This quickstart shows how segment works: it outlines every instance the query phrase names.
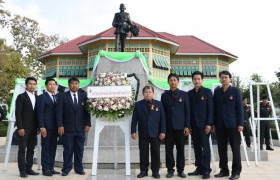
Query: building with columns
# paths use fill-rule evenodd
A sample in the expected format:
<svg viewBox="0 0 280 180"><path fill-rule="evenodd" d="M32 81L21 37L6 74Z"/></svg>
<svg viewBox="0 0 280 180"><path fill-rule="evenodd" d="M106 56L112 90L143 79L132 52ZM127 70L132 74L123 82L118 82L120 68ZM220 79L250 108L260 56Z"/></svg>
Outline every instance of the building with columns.
<svg viewBox="0 0 280 180"><path fill-rule="evenodd" d="M145 56L151 75L156 78L166 78L171 71L177 74L181 77L190 77L192 72L199 70L203 72L206 78L218 78L218 73L223 70L228 70L230 63L234 62L238 57L226 51L200 39L194 36L184 35L179 36L163 32L156 32L146 27L134 22L134 24L138 25L140 32L138 37L133 37L129 34L127 38L125 52L134 52L138 49ZM67 78L73 76L81 78L89 78L91 74L94 60L100 50L110 51L114 51L115 36L114 35L114 29L113 27L94 35L83 35L67 42L38 56L37 59L46 65L46 72L45 77Z"/></svg>

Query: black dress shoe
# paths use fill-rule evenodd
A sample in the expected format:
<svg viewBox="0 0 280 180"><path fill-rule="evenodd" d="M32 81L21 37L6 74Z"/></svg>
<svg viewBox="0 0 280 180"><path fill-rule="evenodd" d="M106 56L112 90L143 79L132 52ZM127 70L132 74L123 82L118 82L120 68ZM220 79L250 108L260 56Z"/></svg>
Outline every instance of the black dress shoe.
<svg viewBox="0 0 280 180"><path fill-rule="evenodd" d="M210 177L210 173L204 173L202 177L202 179L209 179Z"/></svg>
<svg viewBox="0 0 280 180"><path fill-rule="evenodd" d="M26 173L29 175L38 175L40 174L36 172L31 169L27 170L26 169Z"/></svg>
<svg viewBox="0 0 280 180"><path fill-rule="evenodd" d="M229 179L232 180L234 180L239 179L240 175L236 174L232 174Z"/></svg>
<svg viewBox="0 0 280 180"><path fill-rule="evenodd" d="M52 172L50 171L46 171L42 173L44 174L42 175L47 176L53 176Z"/></svg>
<svg viewBox="0 0 280 180"><path fill-rule="evenodd" d="M274 151L273 147L272 149L271 147L272 146L266 146L266 150Z"/></svg>
<svg viewBox="0 0 280 180"><path fill-rule="evenodd" d="M69 174L66 172L62 172L61 175L63 176L67 176Z"/></svg>
<svg viewBox="0 0 280 180"><path fill-rule="evenodd" d="M20 173L20 177L25 178L29 177L28 176L28 175L25 171L21 171Z"/></svg>
<svg viewBox="0 0 280 180"><path fill-rule="evenodd" d="M203 175L203 172L201 170L197 169L193 172L187 174L190 176Z"/></svg>
<svg viewBox="0 0 280 180"><path fill-rule="evenodd" d="M86 173L83 171L76 171L74 172L81 175L85 175Z"/></svg>
<svg viewBox="0 0 280 180"><path fill-rule="evenodd" d="M152 174L152 177L156 179L160 179L160 177L159 173L154 173L156 174Z"/></svg>
<svg viewBox="0 0 280 180"><path fill-rule="evenodd" d="M186 178L186 174L184 172L180 172L180 174L178 171L178 176L182 178Z"/></svg>
<svg viewBox="0 0 280 180"><path fill-rule="evenodd" d="M174 176L174 172L172 171L168 171L167 176L166 174L166 178L172 178Z"/></svg>
<svg viewBox="0 0 280 180"><path fill-rule="evenodd" d="M215 175L216 178L224 177L229 176L229 172L220 171L220 173Z"/></svg>
<svg viewBox="0 0 280 180"><path fill-rule="evenodd" d="M53 170L50 172L53 174L60 174L60 172Z"/></svg>
<svg viewBox="0 0 280 180"><path fill-rule="evenodd" d="M137 176L137 178L142 178L149 175L148 174L148 173L144 171L140 172Z"/></svg>

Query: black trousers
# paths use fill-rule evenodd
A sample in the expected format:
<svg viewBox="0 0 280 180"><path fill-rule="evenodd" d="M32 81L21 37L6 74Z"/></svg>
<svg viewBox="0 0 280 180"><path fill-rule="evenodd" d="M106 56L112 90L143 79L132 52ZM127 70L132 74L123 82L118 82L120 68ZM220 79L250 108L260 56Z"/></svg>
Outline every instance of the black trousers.
<svg viewBox="0 0 280 180"><path fill-rule="evenodd" d="M205 128L200 128L193 126L192 127L192 138L194 147L195 157L195 165L198 169L204 173L209 173L213 170L210 167L211 154L210 150L210 146L209 141L210 133L206 134L205 133Z"/></svg>
<svg viewBox="0 0 280 180"><path fill-rule="evenodd" d="M140 171L143 172L148 172L149 160L149 146L150 144L151 158L151 169L153 173L153 174L157 174L159 172L160 162L160 144L158 138L148 138L140 137L139 140L140 159Z"/></svg>
<svg viewBox="0 0 280 180"><path fill-rule="evenodd" d="M231 145L233 159L232 164L232 174L240 174L240 173L242 169L241 163L240 146L240 134L237 129L238 128L223 128L221 129L216 129L217 140L218 144L218 151L220 159L219 166L221 169L221 171L228 172L229 172L228 165L228 158L227 154L228 140L230 143L230 147Z"/></svg>
<svg viewBox="0 0 280 180"><path fill-rule="evenodd" d="M33 164L34 149L37 141L36 136L37 138L37 130L35 129L25 129L25 134L22 138L22 136L19 136L19 141L18 160L18 165L19 171L24 171L29 170L32 168Z"/></svg>
<svg viewBox="0 0 280 180"><path fill-rule="evenodd" d="M270 121L262 120L264 121L260 121L260 145L263 145L264 144L264 140L265 138L265 142L266 146L269 146L270 144L270 131L269 133L270 127Z"/></svg>
<svg viewBox="0 0 280 180"><path fill-rule="evenodd" d="M42 170L43 172L55 170L54 169L55 158L57 146L57 141L58 135L57 130L47 130L47 135L44 139L44 137L42 137L42 147L41 154L42 166Z"/></svg>
<svg viewBox="0 0 280 180"><path fill-rule="evenodd" d="M251 143L250 137L251 133L248 120L246 121L244 121L244 127L243 132L245 137L246 145L249 147Z"/></svg>
<svg viewBox="0 0 280 180"><path fill-rule="evenodd" d="M127 35L125 34L116 34L115 37L115 51L119 51L120 50L122 52L124 52L125 46L125 42Z"/></svg>
<svg viewBox="0 0 280 180"><path fill-rule="evenodd" d="M184 132L183 130L174 130L172 131L168 131L166 134L165 148L166 152L166 162L167 170L170 171L174 172L174 170L175 162L173 153L174 145L176 145L177 154L176 157L176 162L177 172L181 173L182 172L184 171L185 162L184 147L184 143L185 139Z"/></svg>
<svg viewBox="0 0 280 180"><path fill-rule="evenodd" d="M63 151L63 167L62 172L68 173L71 171L72 167L73 153L74 155L74 169L76 172L80 172L83 171L82 161L83 157L84 148L85 138L85 132L83 131L78 131L74 132L65 132L63 136L62 135Z"/></svg>

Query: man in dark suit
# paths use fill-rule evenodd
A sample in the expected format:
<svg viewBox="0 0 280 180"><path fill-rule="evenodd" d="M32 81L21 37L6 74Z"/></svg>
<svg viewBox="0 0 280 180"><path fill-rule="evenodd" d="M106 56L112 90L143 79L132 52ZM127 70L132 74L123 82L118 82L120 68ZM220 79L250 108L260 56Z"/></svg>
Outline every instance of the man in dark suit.
<svg viewBox="0 0 280 180"><path fill-rule="evenodd" d="M57 136L58 138L57 129L57 125L55 117L55 108L57 100L57 98L55 94L56 85L57 85L56 81L53 79L49 79L45 80L46 92L39 96L37 104L37 117L40 130L42 138L42 149L41 153L42 163L42 167L43 175L47 176L51 176L54 174L60 174L60 173L54 170L55 157L57 145Z"/></svg>
<svg viewBox="0 0 280 180"><path fill-rule="evenodd" d="M192 80L195 87L188 92L190 100L191 114L191 130L193 143L194 147L195 157L195 166L197 167L195 171L187 174L191 176L196 175L203 175L201 179L209 179L211 170L210 165L210 160L211 156L209 140L211 127L213 123L213 96L211 90L202 86L203 78L203 74L199 71L195 71L192 75Z"/></svg>
<svg viewBox="0 0 280 180"><path fill-rule="evenodd" d="M72 168L72 164L73 154L74 152L74 169L76 173L81 175L85 175L82 164L82 160L83 156L85 139L85 132L89 132L91 125L90 118L90 114L86 111L85 107L87 99L86 93L78 91L79 87L79 81L76 77L71 77L68 81L69 88L70 90L64 93L59 96L56 110L58 130L59 135L63 135L62 140L64 150L63 153L63 158L64 162L63 163L62 176L67 176L69 172L70 172Z"/></svg>
<svg viewBox="0 0 280 180"><path fill-rule="evenodd" d="M167 178L171 178L174 174L174 170L175 162L173 153L174 145L176 145L177 153L176 165L179 178L180 177L185 178L186 176L184 172L185 160L184 150L184 146L185 136L189 135L190 121L190 107L188 93L180 90L177 87L179 82L179 78L177 74L171 73L168 77L168 81L170 88L170 90L163 93L161 97L161 101L163 105L166 117L166 121L167 129L165 144L166 156L166 164L168 172L166 176Z"/></svg>
<svg viewBox="0 0 280 180"><path fill-rule="evenodd" d="M153 99L154 92L154 88L151 86L145 86L142 91L144 98L143 100L136 102L133 113L131 125L131 136L133 140L136 140L136 127L138 123L139 144L140 156L140 172L137 176L137 178L142 178L148 175L149 157L149 143L151 147L151 162L152 176L157 179L161 178L159 174L160 160L160 144L158 138L162 141L165 137L166 129L166 124L164 110L161 102Z"/></svg>
<svg viewBox="0 0 280 180"><path fill-rule="evenodd" d="M16 111L15 109L16 121L17 130L19 137L19 141L18 162L18 166L20 173L20 177L26 178L29 175L37 175L40 173L37 173L32 170L33 162L34 150L36 143L36 139L38 126L35 113L35 106L37 98L35 94L35 88L38 81L33 77L29 77L25 79L26 91L18 96L16 100ZM27 153L26 151L27 148Z"/></svg>
<svg viewBox="0 0 280 180"><path fill-rule="evenodd" d="M227 154L228 140L231 146L233 159L232 164L232 175L230 176L230 180L239 179L242 167L241 165L240 146L240 131L243 131L243 125L244 121L243 112L242 97L239 89L230 85L230 83L232 76L229 71L221 71L219 75L222 86L215 89L214 94L214 123L212 127L212 131L216 131L218 146L218 151L220 159L219 166L221 170L219 174L215 175L215 177L220 178L220 177L229 176L228 161Z"/></svg>

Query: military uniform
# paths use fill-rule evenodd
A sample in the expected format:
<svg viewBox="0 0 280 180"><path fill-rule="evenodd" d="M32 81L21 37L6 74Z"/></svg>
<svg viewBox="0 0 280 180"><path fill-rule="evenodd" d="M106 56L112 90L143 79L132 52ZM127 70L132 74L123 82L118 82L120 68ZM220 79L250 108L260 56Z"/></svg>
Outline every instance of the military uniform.
<svg viewBox="0 0 280 180"><path fill-rule="evenodd" d="M130 28L130 25L132 25L130 18L130 17L129 13L123 12L118 12L120 13L115 13L114 20L113 18L112 26L116 28L114 33L115 35L115 50L118 51L119 49L119 41L121 44L121 52L124 52L125 46L125 42L127 35L128 32Z"/></svg>
<svg viewBox="0 0 280 180"><path fill-rule="evenodd" d="M251 115L250 107L247 105L243 105L244 119L244 130L243 130L246 142L247 147L250 147L251 142L250 139L250 128L249 119Z"/></svg>
<svg viewBox="0 0 280 180"><path fill-rule="evenodd" d="M269 134L270 128L270 121L265 120L261 120L260 123L260 142L261 148L262 150L262 146L264 143L264 138L265 140L266 147L270 147L270 132ZM262 102L260 105L260 117L263 118L268 118L270 116L271 110L270 106L268 104L264 105Z"/></svg>

